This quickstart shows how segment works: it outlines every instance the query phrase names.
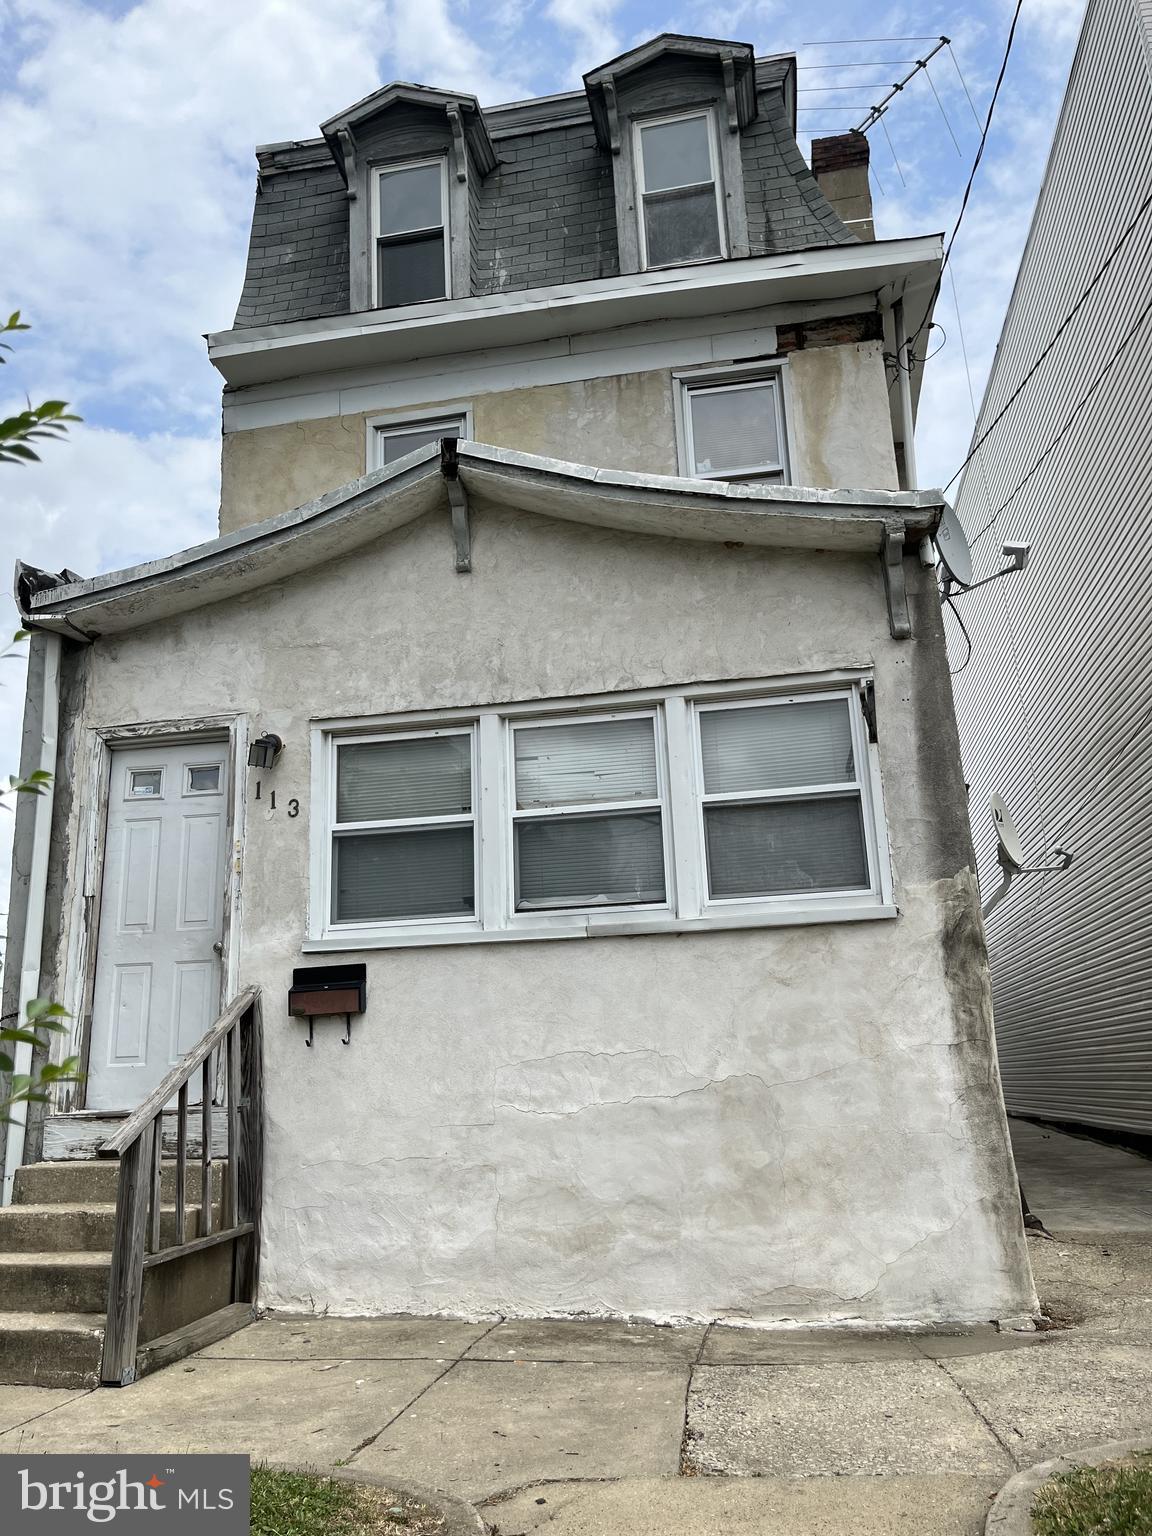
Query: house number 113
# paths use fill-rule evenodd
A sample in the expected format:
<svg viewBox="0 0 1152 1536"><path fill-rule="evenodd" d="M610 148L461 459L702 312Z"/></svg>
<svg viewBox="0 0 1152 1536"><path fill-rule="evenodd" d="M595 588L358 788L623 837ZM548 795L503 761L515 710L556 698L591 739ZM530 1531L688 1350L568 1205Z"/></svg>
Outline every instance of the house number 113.
<svg viewBox="0 0 1152 1536"><path fill-rule="evenodd" d="M287 814L290 820L298 817L300 810L299 800L295 798L290 798L287 803ZM277 810L277 795L274 789L269 793L269 808L272 812ZM262 781L257 780L255 794L255 800L262 800Z"/></svg>

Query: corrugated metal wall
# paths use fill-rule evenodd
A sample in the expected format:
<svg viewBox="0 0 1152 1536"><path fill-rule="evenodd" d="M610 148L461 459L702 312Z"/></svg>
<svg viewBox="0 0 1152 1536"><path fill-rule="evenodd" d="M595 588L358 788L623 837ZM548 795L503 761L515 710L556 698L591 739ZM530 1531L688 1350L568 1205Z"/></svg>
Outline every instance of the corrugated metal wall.
<svg viewBox="0 0 1152 1536"><path fill-rule="evenodd" d="M1021 879L988 924L1001 1069L1010 1111L1152 1134L1152 313L1152 209L1147 209L1082 310L974 460L961 486L957 506L975 550L978 576L996 568L1006 538L1031 541L1034 561L1024 573L957 601L974 642L973 661L954 678L979 864L986 893L999 883L987 792L1003 793L1023 833L1025 852L1040 863L1060 844L1075 851L1075 865L1065 874ZM1090 0L1048 166L975 437L990 424L1056 331L1152 190L1152 0ZM1074 415L1076 421L1003 512L985 527ZM1093 383L1134 325L1134 335L1088 399ZM949 616L956 668L966 647Z"/></svg>

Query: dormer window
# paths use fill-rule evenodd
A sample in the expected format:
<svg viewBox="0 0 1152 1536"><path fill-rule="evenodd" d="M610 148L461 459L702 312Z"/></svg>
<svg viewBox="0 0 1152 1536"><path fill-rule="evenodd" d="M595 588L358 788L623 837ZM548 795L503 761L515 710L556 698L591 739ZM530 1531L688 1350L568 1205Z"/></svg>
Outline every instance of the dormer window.
<svg viewBox="0 0 1152 1536"><path fill-rule="evenodd" d="M450 296L446 159L437 159L379 168L374 172L375 307L393 307Z"/></svg>
<svg viewBox="0 0 1152 1536"><path fill-rule="evenodd" d="M633 123L637 186L639 191L640 243L644 268L671 266L718 259L725 256L723 208L713 112L703 111Z"/></svg>

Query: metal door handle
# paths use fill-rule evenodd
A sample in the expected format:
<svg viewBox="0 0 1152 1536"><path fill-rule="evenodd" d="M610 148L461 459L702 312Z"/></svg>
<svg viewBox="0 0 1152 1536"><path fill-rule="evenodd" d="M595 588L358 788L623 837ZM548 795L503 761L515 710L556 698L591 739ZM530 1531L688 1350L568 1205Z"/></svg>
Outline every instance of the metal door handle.
<svg viewBox="0 0 1152 1536"><path fill-rule="evenodd" d="M212 949L217 956L223 956L223 943L219 941L213 943Z"/></svg>

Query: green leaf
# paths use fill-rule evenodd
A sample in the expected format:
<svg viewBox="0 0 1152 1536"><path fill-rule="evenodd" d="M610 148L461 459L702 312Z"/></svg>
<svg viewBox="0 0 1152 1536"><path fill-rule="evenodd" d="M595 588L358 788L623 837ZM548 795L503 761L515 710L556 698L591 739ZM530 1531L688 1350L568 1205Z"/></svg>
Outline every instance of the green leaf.
<svg viewBox="0 0 1152 1536"><path fill-rule="evenodd" d="M53 1000L36 998L29 1001L26 1007L26 1015L28 1019L40 1019L46 1017L68 1018L70 1015L63 1005Z"/></svg>
<svg viewBox="0 0 1152 1536"><path fill-rule="evenodd" d="M14 1061L12 1057L6 1053L0 1052L0 1072L9 1073L14 1069Z"/></svg>

